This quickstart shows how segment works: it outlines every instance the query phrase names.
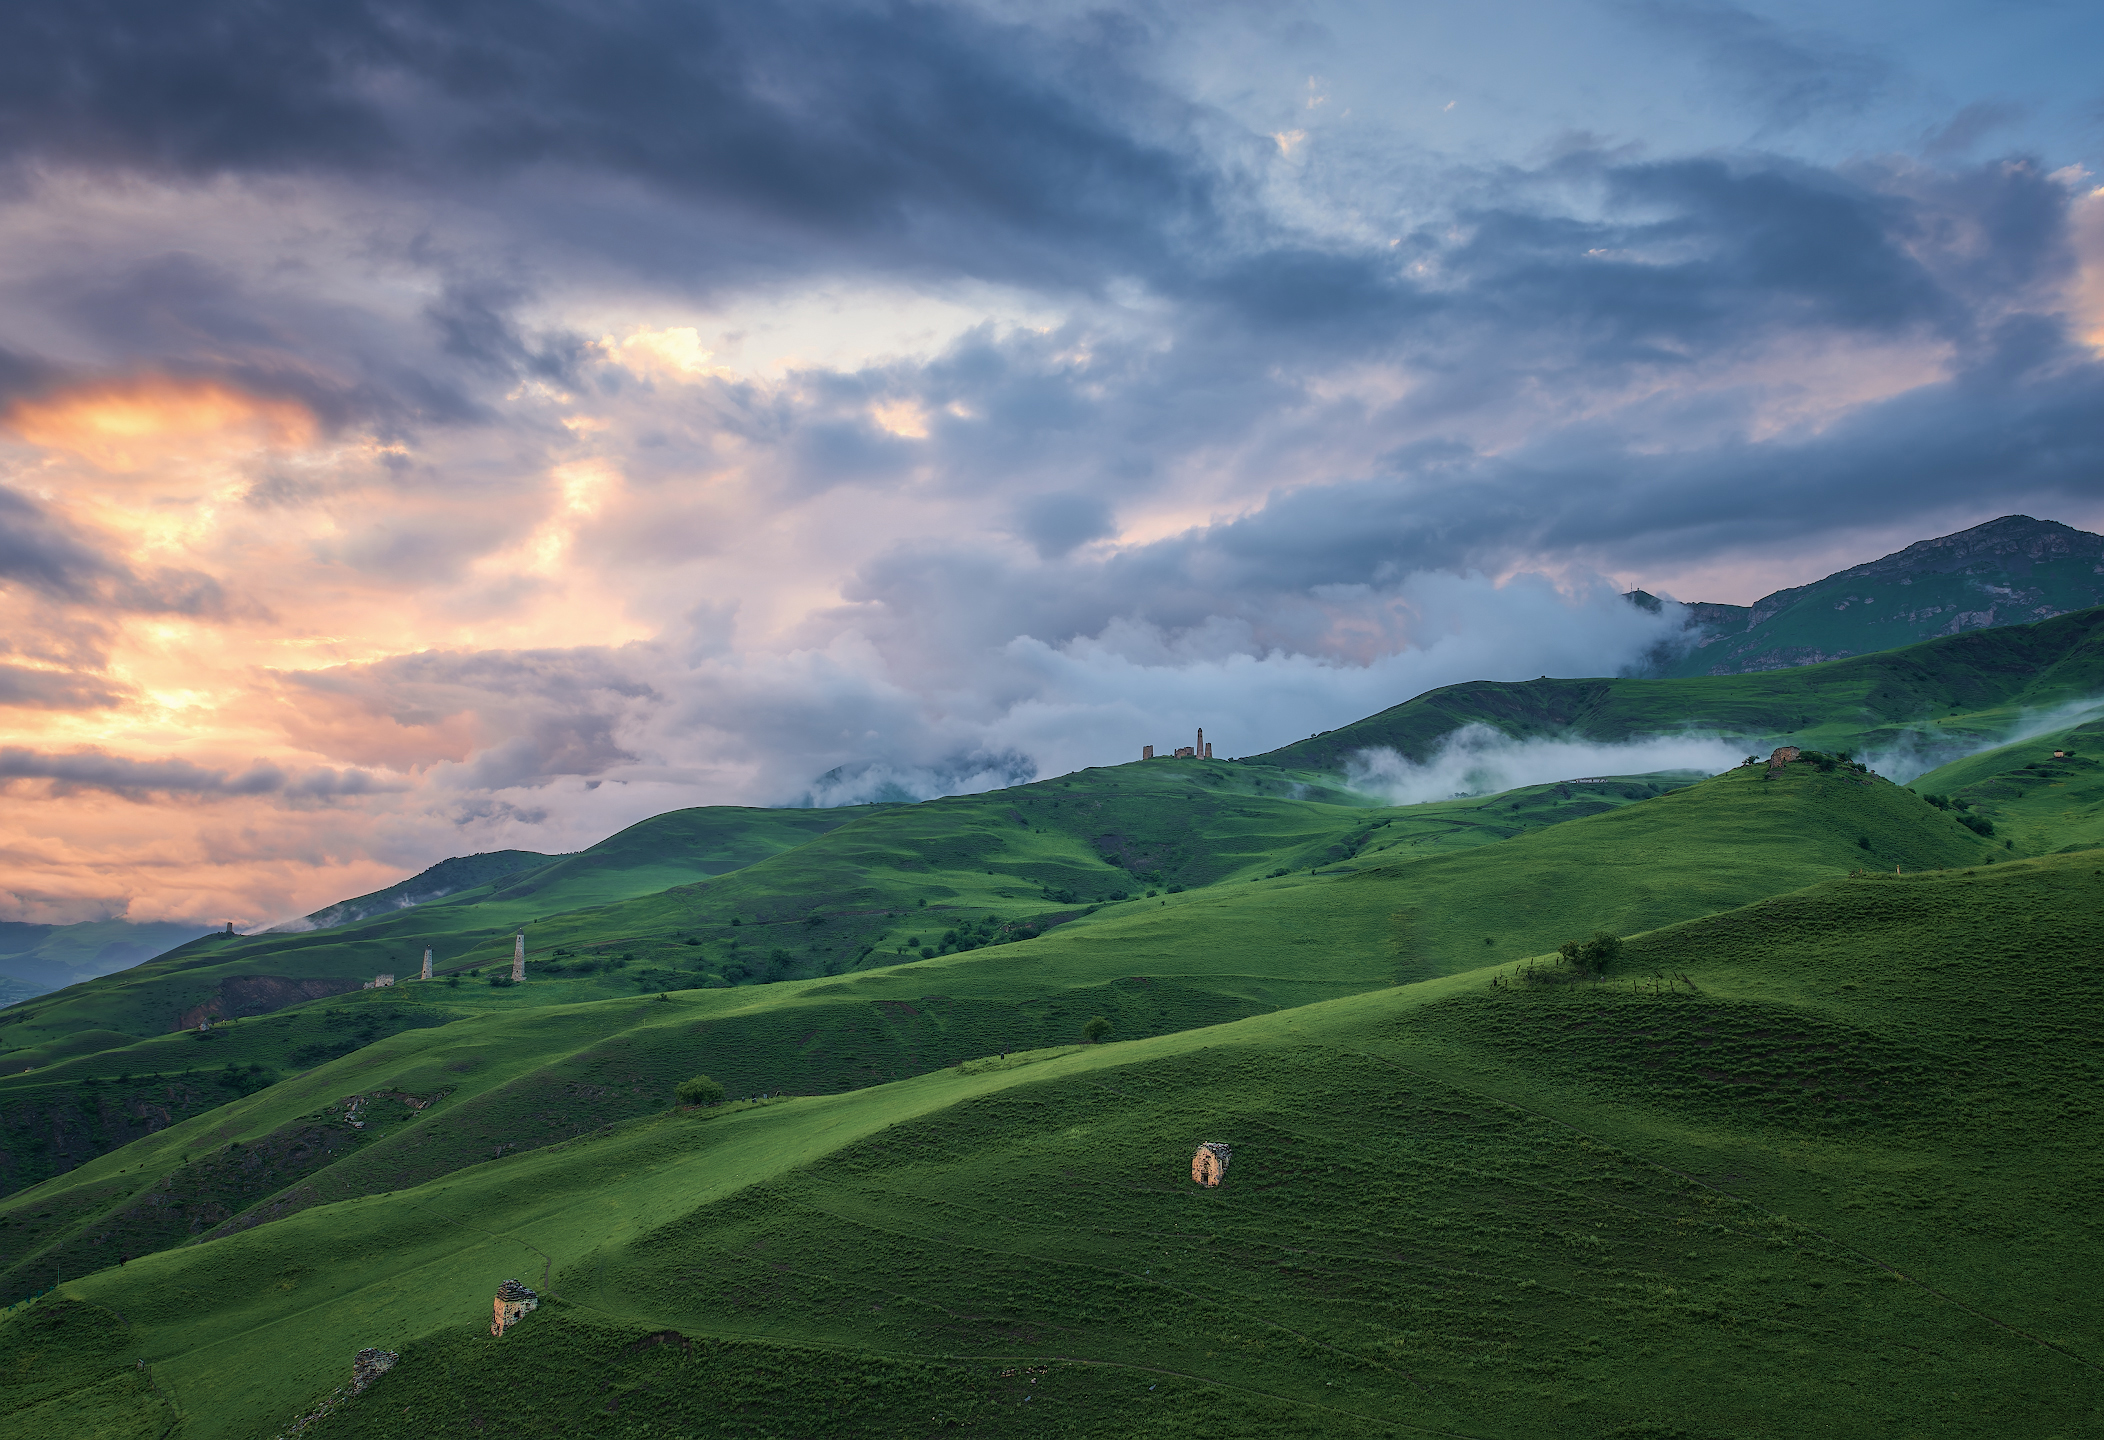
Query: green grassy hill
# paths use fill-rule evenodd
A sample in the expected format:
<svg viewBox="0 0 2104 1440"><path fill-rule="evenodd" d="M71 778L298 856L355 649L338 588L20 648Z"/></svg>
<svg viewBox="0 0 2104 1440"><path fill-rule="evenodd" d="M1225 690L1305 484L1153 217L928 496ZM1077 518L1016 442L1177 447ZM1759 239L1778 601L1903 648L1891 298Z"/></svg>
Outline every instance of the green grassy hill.
<svg viewBox="0 0 2104 1440"><path fill-rule="evenodd" d="M97 1125L129 1146L101 1160L70 1154L70 1169L1 1207L0 1294L14 1297L109 1261L400 1186L656 1111L688 1068L706 1069L739 1095L836 1093L884 1084L977 1057L1075 1042L1089 1016L1103 1014L1121 1039L1172 1033L1537 954L1603 927L1624 934L1704 914L1869 866L1962 864L1982 853L1980 839L1912 793L1872 777L1798 763L1770 778L1766 768L1744 770L1493 844L1441 850L1428 834L1376 840L1322 872L1260 878L1107 905L1025 942L996 943L830 981L678 991L675 998L593 1003L560 976L505 989L437 983L374 993L78 1056L0 1082L0 1104L59 1118L77 1136ZM339 1107L350 1092L395 1096L352 1132ZM142 1138L120 1118L143 1103L162 1107L169 1128ZM905 910L910 918L966 928L953 907ZM335 1054L348 1057L275 1085L281 1074ZM1146 783L1169 783L1174 771L1155 766Z"/></svg>
<svg viewBox="0 0 2104 1440"><path fill-rule="evenodd" d="M1690 731L1736 737L1764 751L1783 743L1863 753L1904 747L1927 755L1967 753L2015 730L2034 710L2104 695L2104 607L2037 623L1972 632L1871 655L1758 674L1672 679L1544 679L1532 682L1472 682L1435 690L1352 724L1257 757L1257 762L1339 773L1354 752L1381 745L1423 763L1453 731L1477 723L1516 738L1559 737L1611 743Z"/></svg>
<svg viewBox="0 0 2104 1440"><path fill-rule="evenodd" d="M309 930L330 928L398 911L492 883L547 864L563 857L528 851L506 850L444 859L416 875L381 890L333 904L300 920L271 928L277 933L301 933Z"/></svg>
<svg viewBox="0 0 2104 1440"><path fill-rule="evenodd" d="M442 976L508 964L515 930L528 928L535 979L561 977L562 990L535 989L535 997L573 1001L703 983L776 979L880 961L872 947L897 913L927 901L944 913L984 903L1005 924L1034 932L1116 894L1197 885L1252 870L1304 869L1401 842L1444 848L1476 845L1646 798L1690 777L1630 778L1583 791L1538 786L1500 802L1466 801L1373 814L1364 798L1268 771L1255 775L1221 762L1160 762L1095 771L1011 790L909 806L774 811L721 807L660 815L583 852L475 889L352 924L304 933L206 937L129 971L18 1006L0 1020L0 1072L40 1068L92 1030L109 1049L202 1020L259 1014L357 988L376 973L415 974L427 945ZM892 937L891 959L908 938L945 950L974 942L919 925Z"/></svg>
<svg viewBox="0 0 2104 1440"><path fill-rule="evenodd" d="M356 989L379 973L413 976L428 945L441 969L464 968L463 956L476 948L507 953L514 930L562 909L599 906L755 863L871 813L872 807L814 811L710 807L671 812L630 827L593 847L411 908L395 909L359 922L305 932L205 936L141 965L10 1008L0 1020L0 1072L38 1065L52 1043L73 1043L89 1029L140 1039L203 1020L265 1013L305 1000Z"/></svg>
<svg viewBox="0 0 2104 1440"><path fill-rule="evenodd" d="M1076 1005L1104 1012L1130 1033L1163 1033L1544 949L1596 927L1634 931L1732 906L1851 868L1917 868L2092 844L2080 817L2009 818L2014 789L2039 777L2016 766L1963 810L1934 812L1883 782L1793 769L1782 785L1736 774L1746 802L1722 820L1711 787L1667 794L1690 777L1639 777L1381 809L1317 771L1223 762L1159 761L1098 769L984 795L837 811L690 810L654 818L581 853L510 871L484 885L324 931L202 939L134 969L16 1006L0 1017L0 1194L70 1172L90 1158L394 1034L489 1015L678 991L848 977L912 958L1007 952L1022 943L1100 959L986 996L902 994L914 1025L877 1024L853 1044L751 1031L730 1074L752 1088L824 1089L921 1072L965 1047L1071 1040ZM1343 745L1490 719L1512 731L1616 737L1698 718L1797 709L1808 737L1898 735L1889 715L1943 713L1906 732L1962 743L2017 725L2025 708L2095 693L2103 610L1780 675L1660 682L1599 681L1451 687L1328 738ZM377 972L413 975L425 945L436 951L442 985L365 994L355 988ZM529 931L529 983L496 989L518 928ZM1370 870L1386 872L1374 890L1306 886ZM1287 963L1311 948L1351 957L1340 967ZM200 1039L177 1031L206 1018L241 1022ZM2029 790L2034 808L2066 795L2047 780ZM2004 814L1991 841L1959 825ZM734 997L731 1031L757 1024ZM1860 806L1811 798L1850 787Z"/></svg>
<svg viewBox="0 0 2104 1440"><path fill-rule="evenodd" d="M282 952L237 940L211 940L127 979L129 994L195 994L206 985L272 1013L196 1030L144 1036L99 1028L63 1029L116 1011L110 984L13 1017L0 1032L20 1045L0 1054L0 1194L69 1170L115 1146L408 1028L710 984L734 1016L752 1009L750 983L731 993L724 971L746 982L896 962L912 940L936 959L982 951L997 960L1023 938L1070 936L1075 920L1140 919L1135 933L1155 933L1141 911L1188 911L1203 891L1131 874L1093 852L1106 813L1116 814L1128 863L1181 866L1170 873L1213 874L1254 854L1293 863L1264 870L1269 891L1289 891L1317 871L1394 856L1481 847L1527 831L1612 811L1668 791L1687 777L1631 778L1582 788L1544 786L1502 797L1390 812L1232 791L1243 772L1219 762L1167 762L1096 773L1089 794L1123 796L1109 808L1073 804L1074 781L862 815L837 832L842 844L780 856L776 875L730 891L704 886L555 918L536 928L528 984L499 989L459 975L377 991L326 992L298 1005L288 980L237 973L262 963L283 971L312 956L336 963L350 945L400 944L371 924L291 939ZM880 1025L881 1038L835 1051L801 1049L764 1028L741 1041L730 1075L755 1089L863 1083L948 1063L950 1050L929 1051L928 1027L943 1028L942 1045L995 1045L1027 1035L1073 1036L1060 1003L1017 1019L1002 983L991 1011L921 1005L914 1026ZM1180 1028L1390 980L1387 909L1378 905L1314 924L1377 937L1380 965L1317 978L1251 960L1231 996L1215 982L1158 989L1116 988L1128 958L1082 980L1023 984L1029 993L1080 985L1084 1002L1142 1030ZM914 864L914 842L932 856L951 827L969 833L975 814L996 839L1015 829L996 874ZM1122 875L1132 898L1090 907L1049 883L1106 885ZM509 974L509 931L501 932L451 969L489 961L493 975ZM1321 905L1279 897L1296 925ZM822 888L836 875L864 888L847 895ZM870 939L888 925L898 943L875 951ZM798 947L785 967L766 958L787 943ZM1271 847L1251 850L1254 827ZM1268 771L1250 783L1281 785Z"/></svg>
<svg viewBox="0 0 2104 1440"><path fill-rule="evenodd" d="M497 1424L563 1433L1120 1435L2073 1436L2095 1429L2104 1401L2094 1210L2104 874L2073 855L1913 874L1848 876L1637 936L1603 984L1522 985L1511 963L1147 1038L978 1061L832 1095L650 1114L425 1179L397 1161L393 1186L92 1273L0 1321L1 1435L274 1435L344 1382L354 1350L386 1345L402 1363L311 1431L317 1436L475 1435ZM285 1086L284 1111L361 1096L368 1125L403 1136L450 1125L472 1139L474 1078L558 1031L600 1057L599 1086L650 1086L710 1060L712 1006L848 1004L807 983L523 1012L394 1036ZM489 1292L513 1274L553 1297L501 1341L487 1335ZM1807 768L1769 786L1808 803L1901 804L1889 786L1825 796L1833 777ZM222 1123L199 1118L144 1141L241 1164ZM990 959L981 952L857 977L849 987L951 980ZM1197 1140L1235 1146L1226 1185L1203 1192L1186 1173ZM166 1158L142 1148L82 1168L105 1185ZM1299 883L1335 895L1404 883L1363 875ZM1711 792L1746 806L1777 799L1736 774ZM684 1050L647 1059L642 1030L684 1036ZM1683 793L1561 828L1566 835L1682 799ZM1225 902L1220 886L1155 909Z"/></svg>
<svg viewBox="0 0 2104 1440"><path fill-rule="evenodd" d="M2104 846L2104 721L2092 720L1962 759L1922 776L1910 787L1922 793L1947 796L1962 812L1987 820L2007 845L2027 853L2092 849Z"/></svg>

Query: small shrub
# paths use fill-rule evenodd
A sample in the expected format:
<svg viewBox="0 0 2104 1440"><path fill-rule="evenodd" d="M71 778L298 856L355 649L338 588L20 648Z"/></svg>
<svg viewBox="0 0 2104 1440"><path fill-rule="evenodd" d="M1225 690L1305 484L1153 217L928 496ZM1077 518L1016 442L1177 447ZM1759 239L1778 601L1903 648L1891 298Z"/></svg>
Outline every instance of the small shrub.
<svg viewBox="0 0 2104 1440"><path fill-rule="evenodd" d="M722 1103L726 1093L723 1085L704 1075L699 1075L679 1083L675 1088L675 1096L681 1104L711 1106Z"/></svg>
<svg viewBox="0 0 2104 1440"><path fill-rule="evenodd" d="M1957 816L1958 822L1966 828L1983 837L1992 837L1995 832L1993 823L1985 817L1968 813Z"/></svg>
<svg viewBox="0 0 2104 1440"><path fill-rule="evenodd" d="M1088 1043L1099 1043L1111 1032L1112 1024L1109 1019L1101 1015L1097 1015L1086 1022L1081 1032Z"/></svg>

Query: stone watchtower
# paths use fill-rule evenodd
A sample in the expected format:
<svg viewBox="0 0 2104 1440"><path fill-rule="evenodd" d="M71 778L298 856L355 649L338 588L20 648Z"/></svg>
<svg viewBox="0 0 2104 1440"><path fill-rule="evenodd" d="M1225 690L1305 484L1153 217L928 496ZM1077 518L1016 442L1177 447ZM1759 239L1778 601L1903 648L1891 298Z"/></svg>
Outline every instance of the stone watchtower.
<svg viewBox="0 0 2104 1440"><path fill-rule="evenodd" d="M507 1279L498 1287L494 1300L494 1310L491 1335L500 1336L525 1314L537 1308L538 1298L535 1292L515 1279Z"/></svg>
<svg viewBox="0 0 2104 1440"><path fill-rule="evenodd" d="M433 978L433 952L430 947L426 947L423 954L421 973L419 978L423 980L429 980Z"/></svg>
<svg viewBox="0 0 2104 1440"><path fill-rule="evenodd" d="M526 945L524 933L522 929L515 935L515 945L511 978L515 982L521 982L525 979Z"/></svg>
<svg viewBox="0 0 2104 1440"><path fill-rule="evenodd" d="M1216 1188L1221 1184L1232 1157L1231 1146L1222 1142L1204 1142L1198 1146L1192 1161L1192 1178L1195 1183L1210 1188Z"/></svg>

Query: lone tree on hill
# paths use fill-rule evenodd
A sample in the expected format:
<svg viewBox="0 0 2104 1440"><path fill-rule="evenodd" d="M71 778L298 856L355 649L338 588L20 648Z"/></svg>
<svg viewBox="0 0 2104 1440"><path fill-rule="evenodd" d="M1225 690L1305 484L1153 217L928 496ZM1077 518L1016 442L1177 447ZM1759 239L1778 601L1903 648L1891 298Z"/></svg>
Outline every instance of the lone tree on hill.
<svg viewBox="0 0 2104 1440"><path fill-rule="evenodd" d="M1565 963L1581 973L1594 974L1605 970L1622 953L1623 940L1601 929L1584 941L1566 941L1559 948L1558 954Z"/></svg>
<svg viewBox="0 0 2104 1440"><path fill-rule="evenodd" d="M1083 1027L1082 1033L1089 1043L1099 1043L1111 1032L1112 1024L1106 1017L1099 1015L1090 1019Z"/></svg>
<svg viewBox="0 0 2104 1440"><path fill-rule="evenodd" d="M724 1086L704 1075L699 1075L677 1084L675 1091L676 1097L682 1104L712 1106L722 1102L726 1093Z"/></svg>

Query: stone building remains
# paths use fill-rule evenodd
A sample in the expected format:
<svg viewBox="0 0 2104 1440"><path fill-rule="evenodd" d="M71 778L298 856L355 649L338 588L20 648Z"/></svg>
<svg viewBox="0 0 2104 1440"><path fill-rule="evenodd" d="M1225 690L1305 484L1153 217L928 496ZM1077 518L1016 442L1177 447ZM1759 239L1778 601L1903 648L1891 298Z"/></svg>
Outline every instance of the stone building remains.
<svg viewBox="0 0 2104 1440"><path fill-rule="evenodd" d="M361 1350L355 1355L351 1390L353 1394L361 1392L394 1366L399 1360L398 1353L375 1347Z"/></svg>
<svg viewBox="0 0 2104 1440"><path fill-rule="evenodd" d="M380 973L373 980L364 984L363 989L390 988L396 985L396 976L390 973Z"/></svg>
<svg viewBox="0 0 2104 1440"><path fill-rule="evenodd" d="M1172 758L1197 758L1210 760L1214 758L1212 748L1205 740L1202 726L1197 730L1195 746L1189 747L1181 747L1174 750ZM1149 760L1156 758L1155 747L1151 745L1143 746L1142 759Z"/></svg>
<svg viewBox="0 0 2104 1440"><path fill-rule="evenodd" d="M538 1298L535 1292L516 1279L508 1279L498 1286L494 1301L494 1316L490 1334L500 1336L525 1314L537 1308Z"/></svg>
<svg viewBox="0 0 2104 1440"><path fill-rule="evenodd" d="M1231 1146L1222 1142L1204 1142L1198 1146L1192 1161L1192 1178L1195 1183L1210 1188L1217 1188L1223 1180L1232 1157Z"/></svg>

